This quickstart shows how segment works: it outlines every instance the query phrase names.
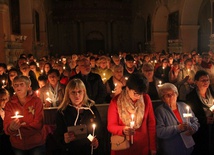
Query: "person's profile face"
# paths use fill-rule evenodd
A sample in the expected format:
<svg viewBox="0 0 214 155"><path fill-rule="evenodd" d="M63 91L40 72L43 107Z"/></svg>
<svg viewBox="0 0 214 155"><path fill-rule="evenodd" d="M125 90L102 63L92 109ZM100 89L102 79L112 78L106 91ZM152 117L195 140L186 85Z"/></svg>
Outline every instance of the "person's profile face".
<svg viewBox="0 0 214 155"><path fill-rule="evenodd" d="M11 71L10 73L9 71L9 78L12 82L13 80L13 79L19 74L15 71Z"/></svg>
<svg viewBox="0 0 214 155"><path fill-rule="evenodd" d="M5 94L1 94L3 95L0 95L0 104L1 108L4 108L6 104L9 100L9 95Z"/></svg>

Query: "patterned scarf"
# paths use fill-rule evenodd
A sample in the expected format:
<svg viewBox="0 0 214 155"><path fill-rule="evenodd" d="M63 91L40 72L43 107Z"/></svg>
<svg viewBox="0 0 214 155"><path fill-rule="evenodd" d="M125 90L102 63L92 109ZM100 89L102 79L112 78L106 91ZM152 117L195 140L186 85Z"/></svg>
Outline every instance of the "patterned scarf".
<svg viewBox="0 0 214 155"><path fill-rule="evenodd" d="M131 114L134 114L134 119L135 123L134 128L136 129L140 127L142 123L144 115L145 107L143 95L142 94L140 98L135 104L130 98L126 89L124 89L119 96L117 101L117 105L119 116L122 121L126 126L130 126L131 118Z"/></svg>

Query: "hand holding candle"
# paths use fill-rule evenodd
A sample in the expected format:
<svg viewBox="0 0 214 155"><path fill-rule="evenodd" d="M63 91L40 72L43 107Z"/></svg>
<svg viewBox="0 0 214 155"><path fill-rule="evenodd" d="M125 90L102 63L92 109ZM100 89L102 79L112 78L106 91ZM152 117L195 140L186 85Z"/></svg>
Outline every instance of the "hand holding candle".
<svg viewBox="0 0 214 155"><path fill-rule="evenodd" d="M10 118L18 119L23 117L25 116L19 115L18 116L18 111L14 113L16 114ZM19 128L18 131L20 139L22 139L21 133Z"/></svg>
<svg viewBox="0 0 214 155"><path fill-rule="evenodd" d="M94 139L95 137L95 132L96 124L92 124L92 135ZM93 155L93 144L91 147L91 155Z"/></svg>
<svg viewBox="0 0 214 155"><path fill-rule="evenodd" d="M192 113L190 113L190 107L188 106L185 108L187 109L187 113L183 113L183 117L186 118L187 123L189 123L189 118L192 117Z"/></svg>
<svg viewBox="0 0 214 155"><path fill-rule="evenodd" d="M133 129L135 124L134 118L134 114L131 114L131 117L130 128ZM131 144L133 144L133 134L131 132Z"/></svg>

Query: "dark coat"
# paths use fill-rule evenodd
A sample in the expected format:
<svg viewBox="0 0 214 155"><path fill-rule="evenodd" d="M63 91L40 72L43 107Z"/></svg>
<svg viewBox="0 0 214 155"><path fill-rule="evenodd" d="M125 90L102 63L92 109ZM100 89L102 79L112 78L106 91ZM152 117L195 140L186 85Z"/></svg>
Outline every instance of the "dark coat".
<svg viewBox="0 0 214 155"><path fill-rule="evenodd" d="M195 115L198 119L200 124L200 128L199 129L193 136L194 139L196 144L193 153L193 155L202 155L200 154L213 155L214 153L214 149L212 145L211 147L212 149L210 154L209 153L209 140L211 140L211 144L213 145L214 139L214 125L208 125L206 115L203 108L207 108L201 101L197 93L197 91L195 87L186 97L186 102L191 108ZM211 91L212 96L214 97L213 92ZM213 130L212 132L210 131Z"/></svg>
<svg viewBox="0 0 214 155"><path fill-rule="evenodd" d="M84 83L86 87L88 97L93 100L94 100L96 104L100 104L105 103L105 99L107 95L106 88L102 81L102 80L99 74L94 73L90 72L86 77L86 79L83 77L81 73L78 74L72 77L71 78L71 79L76 78L77 78L81 79Z"/></svg>
<svg viewBox="0 0 214 155"><path fill-rule="evenodd" d="M58 111L56 115L56 126L57 126L54 134L57 141L61 144L62 150L62 155L68 155L66 154L73 155L90 155L91 151L91 145L90 147L91 142L86 138L85 138L71 142L67 144L64 141L64 135L67 131L67 127L70 126L74 126L74 123L77 116L77 110L76 108L69 105L68 105L66 109L62 112ZM95 106L92 106L91 108L92 112L93 110L94 116L90 110L80 110L80 113L76 125L85 124L87 127L87 131L88 131L87 135L91 134L92 136L92 123L96 123L95 134L99 142L99 146L98 149L94 150L94 154L97 154L99 150L99 147L102 147L100 142L102 135L102 129L103 131L101 119L98 111Z"/></svg>

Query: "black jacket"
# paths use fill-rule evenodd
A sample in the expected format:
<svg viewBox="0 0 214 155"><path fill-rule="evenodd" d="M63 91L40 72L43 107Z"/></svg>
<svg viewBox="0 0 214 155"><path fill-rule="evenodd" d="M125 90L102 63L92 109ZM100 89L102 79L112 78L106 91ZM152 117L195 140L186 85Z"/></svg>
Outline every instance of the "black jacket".
<svg viewBox="0 0 214 155"><path fill-rule="evenodd" d="M65 155L69 154L70 155L78 155L76 154L83 155L90 155L91 151L91 145L90 147L91 142L86 138L79 140L74 141L67 144L64 141L64 135L67 131L67 127L72 126L74 126L74 123L77 117L77 110L76 108L69 105L68 105L66 109L62 112L58 111L56 115L56 129L54 134L59 143L61 144L62 148L62 154ZM97 138L100 144L102 133L103 128L100 116L98 111L96 107L92 105L91 110L92 110L94 114L89 110L80 110L80 113L76 125L85 124L87 127L87 131L88 131L87 135L91 134L92 136L92 124L95 123L96 125L95 131L95 135ZM97 154L99 152L99 148L95 150L94 149L94 154ZM101 147L101 145L98 146Z"/></svg>
<svg viewBox="0 0 214 155"><path fill-rule="evenodd" d="M83 77L81 73L80 73L76 75L71 77L71 79L76 78L77 78L81 79L84 83L86 87L88 97L93 100L94 100L96 104L100 104L105 103L105 99L107 95L106 88L102 81L102 80L99 74L94 73L90 72L86 77L86 79Z"/></svg>

